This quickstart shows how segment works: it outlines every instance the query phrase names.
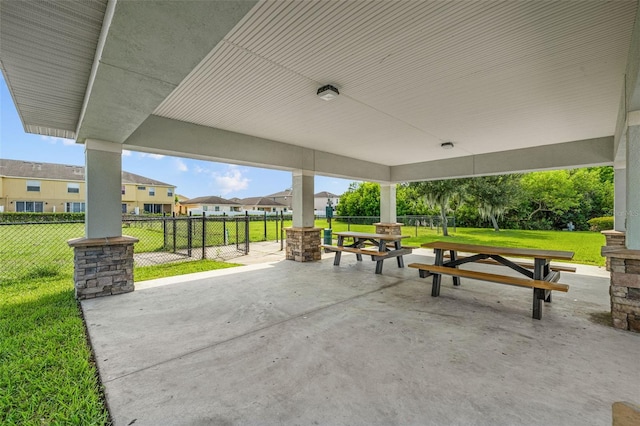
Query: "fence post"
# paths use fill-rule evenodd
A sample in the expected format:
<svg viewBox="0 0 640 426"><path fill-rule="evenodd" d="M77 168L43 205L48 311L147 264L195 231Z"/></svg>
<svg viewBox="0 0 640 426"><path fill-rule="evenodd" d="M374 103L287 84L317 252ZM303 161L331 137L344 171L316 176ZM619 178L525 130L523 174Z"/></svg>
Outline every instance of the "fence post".
<svg viewBox="0 0 640 426"><path fill-rule="evenodd" d="M244 250L245 255L249 253L249 224L248 211L247 213L245 223L245 252ZM265 217L266 219L266 215L265 213ZM266 227L266 223L265 221L265 225Z"/></svg>
<svg viewBox="0 0 640 426"><path fill-rule="evenodd" d="M206 259L206 215L203 211L202 230L202 259Z"/></svg>
<svg viewBox="0 0 640 426"><path fill-rule="evenodd" d="M283 249L284 237L283 232L284 218L284 214L285 213L281 212L280 235L280 251L284 250Z"/></svg>
<svg viewBox="0 0 640 426"><path fill-rule="evenodd" d="M350 231L350 217L347 217L348 231Z"/></svg>
<svg viewBox="0 0 640 426"><path fill-rule="evenodd" d="M223 213L223 222L222 220L223 228L223 244L224 246L228 245L228 239L226 225L226 215L227 214Z"/></svg>
<svg viewBox="0 0 640 426"><path fill-rule="evenodd" d="M163 212L163 250L166 250L168 245L167 225L167 222L166 213Z"/></svg>
<svg viewBox="0 0 640 426"><path fill-rule="evenodd" d="M265 210L264 215L264 241L267 241L267 213Z"/></svg>
<svg viewBox="0 0 640 426"><path fill-rule="evenodd" d="M187 251L188 257L192 257L192 217L187 218L187 246L188 244Z"/></svg>
<svg viewBox="0 0 640 426"><path fill-rule="evenodd" d="M175 215L175 211L173 214L172 226L173 228L173 253L176 253L176 249L177 227L177 221Z"/></svg>
<svg viewBox="0 0 640 426"><path fill-rule="evenodd" d="M235 217L236 233L235 232L236 238L236 250L239 250L239 223L238 225L239 218L237 217ZM245 216L246 219L248 213L246 213Z"/></svg>

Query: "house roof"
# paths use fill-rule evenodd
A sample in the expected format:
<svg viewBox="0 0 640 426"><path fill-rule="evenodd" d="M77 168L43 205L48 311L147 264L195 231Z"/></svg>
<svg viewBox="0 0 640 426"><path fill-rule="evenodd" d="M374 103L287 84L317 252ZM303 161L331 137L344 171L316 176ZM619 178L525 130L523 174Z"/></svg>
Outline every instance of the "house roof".
<svg viewBox="0 0 640 426"><path fill-rule="evenodd" d="M75 181L85 181L85 170L84 166L28 161L4 159L0 159L0 176L27 178ZM122 183L165 186L173 187L173 185L122 170Z"/></svg>
<svg viewBox="0 0 640 426"><path fill-rule="evenodd" d="M315 194L314 195L315 198L339 198L339 195L334 194L326 191L322 191Z"/></svg>
<svg viewBox="0 0 640 426"><path fill-rule="evenodd" d="M286 189L286 190L271 194L264 196L267 197L272 197L276 198L281 197L288 197L292 196L293 190L291 189Z"/></svg>
<svg viewBox="0 0 640 426"><path fill-rule="evenodd" d="M279 206L286 207L286 205L276 201L267 197L249 197L241 200L241 205L264 206Z"/></svg>
<svg viewBox="0 0 640 426"><path fill-rule="evenodd" d="M234 201L226 199L221 197L215 196L201 196L203 197L198 197L191 199L186 200L181 203L184 204L191 204L212 205L241 205Z"/></svg>

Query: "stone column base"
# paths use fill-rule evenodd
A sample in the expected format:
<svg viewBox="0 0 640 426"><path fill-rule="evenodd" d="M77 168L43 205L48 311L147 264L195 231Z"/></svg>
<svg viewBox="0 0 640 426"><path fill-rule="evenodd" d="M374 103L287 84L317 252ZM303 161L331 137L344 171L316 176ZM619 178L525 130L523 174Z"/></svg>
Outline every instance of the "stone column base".
<svg viewBox="0 0 640 426"><path fill-rule="evenodd" d="M600 231L606 238L606 250L603 246L603 253L611 247L615 249L625 248L626 240L626 236L625 232L613 230ZM606 270L610 272L610 261L608 257L606 259Z"/></svg>
<svg viewBox="0 0 640 426"><path fill-rule="evenodd" d="M619 249L603 251L603 255L607 256L610 262L611 277L610 286L611 312L614 327L631 331L640 332L640 250L630 250L623 247Z"/></svg>
<svg viewBox="0 0 640 426"><path fill-rule="evenodd" d="M134 291L133 268L133 244L139 241L136 237L120 236L122 237L98 238L79 238L67 241L74 250L74 273L75 295L77 299L86 299L123 293Z"/></svg>
<svg viewBox="0 0 640 426"><path fill-rule="evenodd" d="M376 233L381 234L401 235L401 227L404 225L401 223L373 223L376 227Z"/></svg>
<svg viewBox="0 0 640 426"><path fill-rule="evenodd" d="M286 259L301 262L305 262L321 260L321 235L322 228L292 228L285 228L286 234Z"/></svg>

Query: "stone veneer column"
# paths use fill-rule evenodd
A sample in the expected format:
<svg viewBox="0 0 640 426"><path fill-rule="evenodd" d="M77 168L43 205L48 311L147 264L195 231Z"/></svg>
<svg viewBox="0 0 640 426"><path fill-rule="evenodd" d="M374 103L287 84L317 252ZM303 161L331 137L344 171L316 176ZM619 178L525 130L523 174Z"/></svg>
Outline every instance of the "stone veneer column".
<svg viewBox="0 0 640 426"><path fill-rule="evenodd" d="M603 254L609 259L611 275L610 286L611 309L613 324L614 327L631 331L640 332L640 250L631 250L624 248L617 249L603 250Z"/></svg>
<svg viewBox="0 0 640 426"><path fill-rule="evenodd" d="M602 250L602 255L606 256L606 252L609 250L616 250L621 248L625 248L625 233L620 231L612 230L600 231L605 236L606 240L605 246ZM610 258L606 257L606 270L610 272Z"/></svg>
<svg viewBox="0 0 640 426"><path fill-rule="evenodd" d="M140 240L128 236L97 238L79 238L67 241L74 250L74 273L75 295L77 299L86 299L123 293L134 291L133 268L133 245Z"/></svg>
<svg viewBox="0 0 640 426"><path fill-rule="evenodd" d="M321 260L321 235L322 228L303 228L291 227L285 228L286 234L286 259L301 262L305 262Z"/></svg>
<svg viewBox="0 0 640 426"><path fill-rule="evenodd" d="M373 223L376 227L376 233L381 234L401 235L401 227L404 225L401 223Z"/></svg>

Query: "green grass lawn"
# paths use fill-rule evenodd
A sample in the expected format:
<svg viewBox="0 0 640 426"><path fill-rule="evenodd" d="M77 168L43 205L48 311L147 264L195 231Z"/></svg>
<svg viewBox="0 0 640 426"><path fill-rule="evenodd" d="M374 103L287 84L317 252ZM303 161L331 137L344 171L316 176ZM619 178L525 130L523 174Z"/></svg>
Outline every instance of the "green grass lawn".
<svg viewBox="0 0 640 426"><path fill-rule="evenodd" d="M107 425L109 418L102 397L96 370L88 343L78 303L74 297L72 271L61 272L42 269L40 275L18 280L4 280L0 284L0 425ZM237 266L238 264L202 260L149 267L136 267L134 273L137 281Z"/></svg>
<svg viewBox="0 0 640 426"><path fill-rule="evenodd" d="M95 367L92 361L79 308L73 293L72 274L67 274L16 281L4 281L0 286L1 299L0 304L0 425L47 425L51 424L102 425L107 423L108 415L101 398Z"/></svg>
<svg viewBox="0 0 640 426"><path fill-rule="evenodd" d="M67 239L83 235L82 224L71 224L64 232L59 229L46 236L46 227L38 228L38 235L28 234L26 226L8 255L6 250L0 250L0 261L7 262L44 258L51 251L55 252L54 261L37 263L20 279L0 281L0 425L38 425L59 424L106 425L109 419L102 400L96 370L92 361L78 304L73 295L72 252L66 245ZM441 239L466 243L537 248L575 251L575 263L603 265L605 260L599 254L605 238L600 234L593 232L524 231L504 230L497 233L489 229L474 229L464 228L450 229L451 237L443 237L438 231L423 227L403 227L403 234L412 236L404 240L406 245L416 245ZM235 266L234 264L205 260L156 266L135 268L136 281ZM143 237L136 247L136 251L151 249L164 240L158 229L126 228L124 234ZM374 233L374 225L354 225L333 221L332 228L334 232L348 230ZM250 240L264 240L264 222L252 222L250 228ZM277 233L275 222L267 222L268 239L274 240ZM327 221L318 220L316 227L328 228ZM9 238L5 232L5 247ZM291 226L291 222L285 222L284 226Z"/></svg>
<svg viewBox="0 0 640 426"><path fill-rule="evenodd" d="M600 254L601 247L605 245L605 237L598 232L582 231L571 232L561 231L502 230L498 232L484 228L449 228L449 236L445 238L440 230L425 227L407 227L402 227L402 234L412 236L402 241L404 245L419 246L424 243L441 240L463 243L512 247L534 248L538 249L571 251L575 253L573 263L601 266L605 265L605 259ZM350 225L340 222L332 221L332 228L333 232L346 231L349 227L352 231L365 232L375 232L375 225ZM327 221L316 221L316 226L324 228L328 227Z"/></svg>

